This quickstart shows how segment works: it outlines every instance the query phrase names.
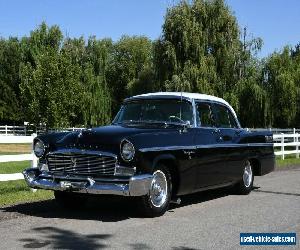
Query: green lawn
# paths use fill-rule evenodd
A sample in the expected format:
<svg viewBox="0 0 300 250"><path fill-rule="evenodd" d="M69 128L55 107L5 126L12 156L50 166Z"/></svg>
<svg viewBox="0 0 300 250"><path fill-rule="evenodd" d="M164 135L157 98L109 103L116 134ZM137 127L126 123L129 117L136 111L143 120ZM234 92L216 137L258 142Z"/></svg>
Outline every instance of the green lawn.
<svg viewBox="0 0 300 250"><path fill-rule="evenodd" d="M4 206L24 202L28 202L49 199L53 199L53 192L44 190L38 190L34 192L29 188L24 180L17 180L15 181L10 181L0 182L0 206ZM21 162L14 162L0 163L0 174L20 173L26 168L30 167L31 163L30 161L23 161Z"/></svg>
<svg viewBox="0 0 300 250"><path fill-rule="evenodd" d="M16 181L12 181L0 182L0 207L19 203L24 202L28 202L41 200L52 199L53 197L53 193L52 191L42 190L38 190L34 192L28 187L24 180L18 180Z"/></svg>
<svg viewBox="0 0 300 250"><path fill-rule="evenodd" d="M0 174L18 173L21 173L25 168L29 168L31 166L31 162L29 161L22 161L20 162L10 162L0 163Z"/></svg>

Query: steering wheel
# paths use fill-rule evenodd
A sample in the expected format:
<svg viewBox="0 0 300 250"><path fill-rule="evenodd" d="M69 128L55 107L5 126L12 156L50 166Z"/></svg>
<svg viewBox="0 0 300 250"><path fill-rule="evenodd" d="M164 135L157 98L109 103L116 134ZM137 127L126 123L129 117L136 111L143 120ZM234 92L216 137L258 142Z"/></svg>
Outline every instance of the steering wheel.
<svg viewBox="0 0 300 250"><path fill-rule="evenodd" d="M187 123L179 117L178 117L174 115L171 116L169 116L169 120L175 120L176 122L185 123Z"/></svg>

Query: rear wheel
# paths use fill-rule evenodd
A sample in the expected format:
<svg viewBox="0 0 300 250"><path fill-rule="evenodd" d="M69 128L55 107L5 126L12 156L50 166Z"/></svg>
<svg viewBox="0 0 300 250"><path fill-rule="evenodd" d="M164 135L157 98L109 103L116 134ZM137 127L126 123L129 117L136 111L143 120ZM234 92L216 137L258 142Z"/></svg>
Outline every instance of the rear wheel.
<svg viewBox="0 0 300 250"><path fill-rule="evenodd" d="M253 172L253 168L250 161L248 160L247 160L244 165L244 167L242 179L236 186L236 190L238 194L246 195L250 193L253 188L254 176Z"/></svg>
<svg viewBox="0 0 300 250"><path fill-rule="evenodd" d="M87 197L84 197L82 194L69 192L58 191L54 191L54 195L55 199L59 206L60 206L63 208L74 209L78 209L84 207L85 203L86 205Z"/></svg>
<svg viewBox="0 0 300 250"><path fill-rule="evenodd" d="M143 215L149 217L154 217L162 215L166 212L169 206L170 201L171 197L172 189L171 175L169 169L165 165L161 164L153 171L153 179L151 183L149 194L144 196L140 197L139 204L140 202L140 208Z"/></svg>

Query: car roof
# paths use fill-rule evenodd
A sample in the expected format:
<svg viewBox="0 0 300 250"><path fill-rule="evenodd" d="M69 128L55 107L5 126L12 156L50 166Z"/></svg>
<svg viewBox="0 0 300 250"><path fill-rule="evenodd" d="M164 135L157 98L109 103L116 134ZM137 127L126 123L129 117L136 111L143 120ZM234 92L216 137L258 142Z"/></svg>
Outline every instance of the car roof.
<svg viewBox="0 0 300 250"><path fill-rule="evenodd" d="M153 93L150 93L138 95L134 96L128 99L134 98L151 97L151 96L164 97L164 96L169 97L183 97L188 99L207 100L220 102L226 104L228 104L224 99L216 97L211 95L195 93L181 92L157 92Z"/></svg>
<svg viewBox="0 0 300 250"><path fill-rule="evenodd" d="M128 101L136 99L143 99L143 98L147 99L152 97L165 98L181 98L193 100L201 100L217 102L221 103L227 106L228 106L235 116L236 117L237 117L235 112L234 110L228 102L221 98L215 96L204 94L197 93L179 92L157 92L153 93L150 93L138 95L128 98L124 101Z"/></svg>

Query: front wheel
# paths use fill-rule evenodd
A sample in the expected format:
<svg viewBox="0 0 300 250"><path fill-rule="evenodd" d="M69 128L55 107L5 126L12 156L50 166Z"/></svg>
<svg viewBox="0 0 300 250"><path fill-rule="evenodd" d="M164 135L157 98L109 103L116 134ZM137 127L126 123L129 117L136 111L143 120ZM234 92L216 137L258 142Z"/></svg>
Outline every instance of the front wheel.
<svg viewBox="0 0 300 250"><path fill-rule="evenodd" d="M244 165L242 180L238 183L237 183L236 187L235 187L238 194L246 195L250 193L253 188L254 177L253 172L253 168L250 161L247 160Z"/></svg>
<svg viewBox="0 0 300 250"><path fill-rule="evenodd" d="M162 215L166 212L169 206L170 201L171 197L172 189L171 175L169 169L164 165L160 164L153 172L153 179L151 183L150 190L148 194L144 196L140 197L139 204L140 202L140 208L143 215L149 217L154 217Z"/></svg>

